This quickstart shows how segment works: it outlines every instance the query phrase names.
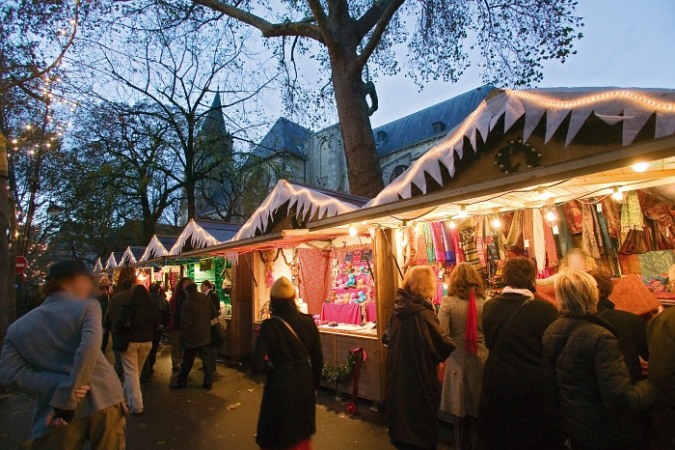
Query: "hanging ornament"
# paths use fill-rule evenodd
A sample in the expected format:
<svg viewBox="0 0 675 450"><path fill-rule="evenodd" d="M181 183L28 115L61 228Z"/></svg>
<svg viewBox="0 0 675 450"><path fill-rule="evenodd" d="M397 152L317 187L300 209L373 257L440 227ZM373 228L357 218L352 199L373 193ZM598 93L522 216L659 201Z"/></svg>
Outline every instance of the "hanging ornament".
<svg viewBox="0 0 675 450"><path fill-rule="evenodd" d="M511 160L511 157L519 153L524 156L527 169L541 166L541 158L544 156L539 151L528 142L523 142L522 139L517 141L513 140L509 142L509 145L500 150L495 156L493 163L502 173L506 174L518 172L521 164L520 162L513 164Z"/></svg>

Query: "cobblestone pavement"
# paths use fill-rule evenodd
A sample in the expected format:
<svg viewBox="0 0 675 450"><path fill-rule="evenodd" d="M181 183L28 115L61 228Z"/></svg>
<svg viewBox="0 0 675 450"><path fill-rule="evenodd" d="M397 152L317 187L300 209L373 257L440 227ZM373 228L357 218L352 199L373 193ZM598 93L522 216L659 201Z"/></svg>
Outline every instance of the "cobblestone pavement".
<svg viewBox="0 0 675 450"><path fill-rule="evenodd" d="M169 347L164 347L155 367L156 371L151 381L143 385L145 415L131 417L128 422L127 445L128 450L169 450L218 449L257 450L254 439L262 389L261 379L256 379L232 366L227 367L220 364L218 369L220 376L212 391L206 392L201 387L201 372L192 371L188 389L175 391L168 390L170 376ZM355 420L346 416L344 402L336 400L333 392L322 390L319 395L317 411L317 433L313 439L315 450L358 450L391 449L386 430L384 414L371 411L371 402L360 402L359 409L361 413ZM0 448L9 450L16 448L30 436L32 399L24 395L0 396ZM452 438L451 427L446 425L441 427L441 444L438 450L449 450ZM201 366L198 360L194 366Z"/></svg>

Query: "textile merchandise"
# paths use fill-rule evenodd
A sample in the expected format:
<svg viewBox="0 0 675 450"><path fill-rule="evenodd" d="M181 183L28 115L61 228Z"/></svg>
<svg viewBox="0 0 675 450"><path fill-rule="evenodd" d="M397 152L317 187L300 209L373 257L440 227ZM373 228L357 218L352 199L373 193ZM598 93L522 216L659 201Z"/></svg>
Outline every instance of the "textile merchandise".
<svg viewBox="0 0 675 450"><path fill-rule="evenodd" d="M300 295L304 302L308 304L308 311L320 311L323 303L329 297L330 287L330 253L319 250L302 248L298 250L298 256L300 263Z"/></svg>

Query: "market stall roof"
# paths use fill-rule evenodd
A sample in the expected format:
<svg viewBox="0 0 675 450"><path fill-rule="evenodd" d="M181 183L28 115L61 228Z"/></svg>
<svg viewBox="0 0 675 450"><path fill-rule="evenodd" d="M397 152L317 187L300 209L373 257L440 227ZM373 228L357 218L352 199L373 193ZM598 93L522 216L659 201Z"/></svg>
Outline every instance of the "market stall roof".
<svg viewBox="0 0 675 450"><path fill-rule="evenodd" d="M112 270L116 268L118 266L114 251L112 252L107 260L105 267L105 270Z"/></svg>
<svg viewBox="0 0 675 450"><path fill-rule="evenodd" d="M169 250L175 243L178 237L168 236L162 236L154 235L146 247L143 254L137 262L144 262L160 258L169 255Z"/></svg>
<svg viewBox="0 0 675 450"><path fill-rule="evenodd" d="M463 122L362 209L308 223L308 229L315 230L362 223L400 224L402 219L438 220L456 215L464 208L467 213L481 214L561 203L572 199L610 194L617 187L629 190L671 185L675 180L675 90L597 88L515 90L496 90ZM555 133L561 153L567 152L568 156L554 163L494 177L485 172L480 180L463 184L452 181L458 161L465 166L476 163L461 160L468 154L475 155L474 148L495 150L508 131L528 141L535 131L539 140L546 144ZM596 146L572 141L590 120L611 129L616 136L616 144L596 152ZM639 172L633 167L636 162L644 163ZM568 150L571 142L575 151ZM480 162L478 153L474 160Z"/></svg>
<svg viewBox="0 0 675 450"><path fill-rule="evenodd" d="M175 243L169 251L169 255L175 256L180 255L185 251L190 251L220 244L231 239L235 234L240 229L241 225L208 220L196 220L191 219L178 237Z"/></svg>
<svg viewBox="0 0 675 450"><path fill-rule="evenodd" d="M367 202L367 199L324 189L312 188L299 184L294 184L284 180L280 180L272 191L244 224L232 240L237 241L248 239L268 233L275 214L281 211L287 216L293 215L293 219L308 220L312 218L326 218L356 210Z"/></svg>
<svg viewBox="0 0 675 450"><path fill-rule="evenodd" d="M140 246L128 246L124 252L121 259L118 261L118 265L132 265L137 263L142 256L144 252L145 248Z"/></svg>
<svg viewBox="0 0 675 450"><path fill-rule="evenodd" d="M101 258L97 258L93 268L93 272L98 273L98 272L102 272L104 270L103 267L102 263Z"/></svg>

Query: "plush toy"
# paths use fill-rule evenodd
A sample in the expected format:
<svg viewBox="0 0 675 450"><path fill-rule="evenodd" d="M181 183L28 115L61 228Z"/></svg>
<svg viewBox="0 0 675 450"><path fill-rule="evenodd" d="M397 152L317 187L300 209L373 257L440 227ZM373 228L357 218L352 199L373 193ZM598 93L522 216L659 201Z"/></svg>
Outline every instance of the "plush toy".
<svg viewBox="0 0 675 450"><path fill-rule="evenodd" d="M361 289L365 289L365 280L363 278L359 278L357 281L357 288Z"/></svg>
<svg viewBox="0 0 675 450"><path fill-rule="evenodd" d="M349 273L347 282L345 283L345 287L355 287L356 285L356 281L354 273Z"/></svg>
<svg viewBox="0 0 675 450"><path fill-rule="evenodd" d="M363 303L367 301L367 297L365 292L361 291L362 292L359 292L358 297L355 302L360 304Z"/></svg>

